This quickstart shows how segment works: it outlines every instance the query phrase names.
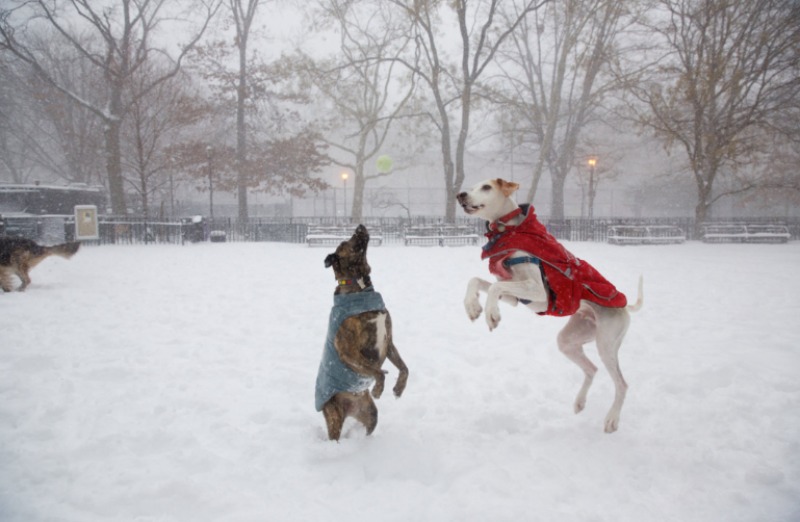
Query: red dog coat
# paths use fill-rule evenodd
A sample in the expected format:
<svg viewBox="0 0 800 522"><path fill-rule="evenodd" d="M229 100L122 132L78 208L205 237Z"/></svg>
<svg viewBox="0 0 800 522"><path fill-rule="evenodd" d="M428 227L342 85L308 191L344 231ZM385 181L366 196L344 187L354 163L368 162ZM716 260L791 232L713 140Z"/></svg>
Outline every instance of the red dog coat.
<svg viewBox="0 0 800 522"><path fill-rule="evenodd" d="M573 314L578 310L581 298L608 307L623 307L627 305L626 296L620 292L593 267L587 262L575 257L556 240L537 219L533 206L524 205L489 225L488 242L483 248L482 259L489 259L490 272L502 280L511 280L509 257L519 250L531 255L534 259L525 260L539 264L549 296L548 309L541 315L568 316ZM517 226L506 225L504 222L524 213L524 220Z"/></svg>

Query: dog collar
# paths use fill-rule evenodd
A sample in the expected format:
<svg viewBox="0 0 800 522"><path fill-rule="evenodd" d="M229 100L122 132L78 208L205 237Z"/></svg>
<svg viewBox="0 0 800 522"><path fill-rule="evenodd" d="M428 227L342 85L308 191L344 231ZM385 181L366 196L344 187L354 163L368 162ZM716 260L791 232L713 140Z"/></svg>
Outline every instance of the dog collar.
<svg viewBox="0 0 800 522"><path fill-rule="evenodd" d="M507 226L507 222L521 214L523 209L519 207L507 214L499 218L488 226L491 232L504 232Z"/></svg>
<svg viewBox="0 0 800 522"><path fill-rule="evenodd" d="M338 279L337 282L338 286L342 287L347 286L359 286L362 290L366 288L371 286L371 281L368 276L364 278L354 279Z"/></svg>

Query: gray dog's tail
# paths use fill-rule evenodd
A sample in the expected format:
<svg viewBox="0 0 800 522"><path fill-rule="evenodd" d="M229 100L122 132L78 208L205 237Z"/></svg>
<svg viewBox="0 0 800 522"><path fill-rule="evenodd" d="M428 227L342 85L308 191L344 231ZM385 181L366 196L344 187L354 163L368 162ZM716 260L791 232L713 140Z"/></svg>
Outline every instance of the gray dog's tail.
<svg viewBox="0 0 800 522"><path fill-rule="evenodd" d="M638 284L638 294L636 303L627 306L627 310L630 312L638 312L642 308L643 304L643 277L640 273Z"/></svg>

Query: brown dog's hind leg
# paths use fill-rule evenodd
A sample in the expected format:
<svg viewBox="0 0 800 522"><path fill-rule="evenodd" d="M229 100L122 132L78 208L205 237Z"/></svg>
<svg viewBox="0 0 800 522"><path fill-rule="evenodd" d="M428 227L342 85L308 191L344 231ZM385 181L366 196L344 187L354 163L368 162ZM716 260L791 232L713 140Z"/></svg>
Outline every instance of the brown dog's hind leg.
<svg viewBox="0 0 800 522"><path fill-rule="evenodd" d="M347 417L353 417L365 426L367 435L371 434L377 425L378 417L378 410L368 390L356 394L345 392L338 393L324 405L322 411L326 421L329 440L339 440L344 422Z"/></svg>
<svg viewBox="0 0 800 522"><path fill-rule="evenodd" d="M342 428L346 415L344 401L337 395L330 399L323 407L322 411L326 422L329 440L333 440L338 441L341 435Z"/></svg>
<svg viewBox="0 0 800 522"><path fill-rule="evenodd" d="M366 391L361 393L353 403L353 410L351 415L365 426L367 435L370 435L376 428L378 420L378 410L369 392Z"/></svg>

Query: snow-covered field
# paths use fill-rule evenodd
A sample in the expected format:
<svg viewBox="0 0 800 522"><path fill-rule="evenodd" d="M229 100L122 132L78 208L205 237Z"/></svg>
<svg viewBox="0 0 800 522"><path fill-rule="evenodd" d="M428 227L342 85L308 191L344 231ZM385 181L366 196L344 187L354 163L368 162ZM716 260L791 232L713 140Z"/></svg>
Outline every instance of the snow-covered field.
<svg viewBox="0 0 800 522"><path fill-rule="evenodd" d="M369 250L374 280L393 316L396 344L412 372L405 395L397 401L388 392L378 403L381 421L370 438L356 423L347 423L341 443L327 442L322 415L313 410L314 384L334 288L333 273L322 266L327 250L275 243L84 247L72 260L48 259L33 271L33 283L27 292L0 295L0 522L255 521L740 521L800 521L800 245L686 245L630 247L585 243L567 244L633 298L638 274L644 274L645 306L634 318L621 352L621 367L630 387L618 433L603 434L603 420L614 395L609 377L601 368L584 412L575 416L571 407L583 376L556 348L555 335L566 321L503 305L501 326L491 334L482 319L472 324L461 306L466 282L472 275L489 275L476 247L420 248L387 245ZM387 361L389 389L398 373ZM599 364L593 345L586 352Z"/></svg>

